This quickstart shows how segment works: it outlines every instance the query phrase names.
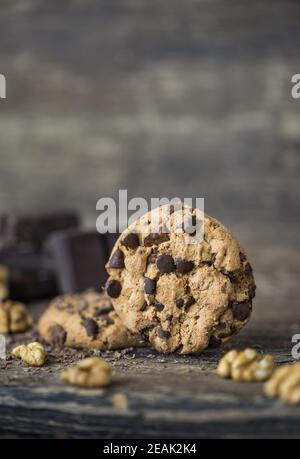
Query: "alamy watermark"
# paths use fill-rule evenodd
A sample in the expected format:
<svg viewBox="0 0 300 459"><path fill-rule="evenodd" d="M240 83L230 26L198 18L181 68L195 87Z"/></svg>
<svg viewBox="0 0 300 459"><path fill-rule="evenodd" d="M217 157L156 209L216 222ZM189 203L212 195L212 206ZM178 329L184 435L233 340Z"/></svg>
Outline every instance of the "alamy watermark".
<svg viewBox="0 0 300 459"><path fill-rule="evenodd" d="M294 344L294 345L291 352L292 356L295 360L300 360L300 334L294 334L292 338L292 344Z"/></svg>
<svg viewBox="0 0 300 459"><path fill-rule="evenodd" d="M204 228L204 198L187 198L181 199L177 197L169 199L165 197L161 198L152 198L148 201L141 197L136 197L128 200L128 194L127 190L119 190L118 202L112 198L106 197L99 199L96 206L96 210L101 212L96 221L97 231L102 234L107 233L115 233L122 232L135 221L135 231L141 234L158 233L169 233L170 229L167 224L172 214L174 214L172 231L176 233L186 233L189 237L187 243L193 244L203 242ZM146 220L141 217L151 211Z"/></svg>
<svg viewBox="0 0 300 459"><path fill-rule="evenodd" d="M4 75L2 74L0 74L0 99L5 99L6 97L6 79Z"/></svg>
<svg viewBox="0 0 300 459"><path fill-rule="evenodd" d="M292 76L291 81L293 84L292 91L291 89L291 94L294 99L299 99L300 97L300 74L296 74Z"/></svg>

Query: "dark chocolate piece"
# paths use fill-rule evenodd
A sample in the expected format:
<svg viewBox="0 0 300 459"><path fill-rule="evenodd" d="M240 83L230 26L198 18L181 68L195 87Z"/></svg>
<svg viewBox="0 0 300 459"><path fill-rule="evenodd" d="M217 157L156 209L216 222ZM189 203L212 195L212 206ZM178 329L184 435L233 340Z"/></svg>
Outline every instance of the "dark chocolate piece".
<svg viewBox="0 0 300 459"><path fill-rule="evenodd" d="M121 242L121 244L127 248L134 249L136 249L140 244L138 235L135 233L128 233Z"/></svg>
<svg viewBox="0 0 300 459"><path fill-rule="evenodd" d="M112 279L111 279L107 281L105 288L108 295L112 298L118 298L120 295L122 288L122 287L119 281Z"/></svg>
<svg viewBox="0 0 300 459"><path fill-rule="evenodd" d="M163 311L163 310L165 306L161 303L155 303L154 305L156 310L159 312Z"/></svg>
<svg viewBox="0 0 300 459"><path fill-rule="evenodd" d="M167 339L171 337L169 336L171 336L169 332L164 330L160 327L158 328L156 333L158 337L162 339Z"/></svg>
<svg viewBox="0 0 300 459"><path fill-rule="evenodd" d="M156 281L151 279L147 277L145 277L144 280L144 287L145 293L151 295L155 293L156 289Z"/></svg>
<svg viewBox="0 0 300 459"><path fill-rule="evenodd" d="M20 247L22 244L35 250L40 250L42 247L47 237L53 232L73 228L78 228L79 224L79 218L77 214L73 212L52 212L54 213L19 215L4 215L1 217L0 234L0 247Z"/></svg>
<svg viewBox="0 0 300 459"><path fill-rule="evenodd" d="M124 255L122 251L120 250L116 250L113 254L110 260L109 267L112 268L118 269L122 269L125 267L124 260Z"/></svg>
<svg viewBox="0 0 300 459"><path fill-rule="evenodd" d="M174 260L172 256L167 254L163 254L158 257L156 262L158 270L162 273L164 273L162 274L174 272L176 268Z"/></svg>
<svg viewBox="0 0 300 459"><path fill-rule="evenodd" d="M82 323L85 329L86 329L87 335L93 339L95 339L99 330L99 327L96 321L90 318L85 318Z"/></svg>
<svg viewBox="0 0 300 459"><path fill-rule="evenodd" d="M65 330L61 325L57 324L49 328L48 331L50 336L51 344L55 346L62 347L63 347L64 344L66 340L67 334Z"/></svg>
<svg viewBox="0 0 300 459"><path fill-rule="evenodd" d="M97 317L108 314L110 312L114 309L113 308L112 306L103 306L95 309L94 313L94 317Z"/></svg>
<svg viewBox="0 0 300 459"><path fill-rule="evenodd" d="M188 261L181 258L176 258L176 269L178 273L182 274L186 274L191 271L194 267L194 263L192 261Z"/></svg>
<svg viewBox="0 0 300 459"><path fill-rule="evenodd" d="M119 233L106 233L103 235L106 241L107 256L107 260L108 260L114 247L116 242L120 235Z"/></svg>
<svg viewBox="0 0 300 459"><path fill-rule="evenodd" d="M178 308L182 308L184 305L184 300L180 298L178 299L176 299L176 305Z"/></svg>
<svg viewBox="0 0 300 459"><path fill-rule="evenodd" d="M60 292L63 293L70 293L81 292L87 289L92 288L99 290L100 287L105 285L107 278L107 274L105 268L105 263L107 259L106 239L105 235L92 232L70 231L54 233L49 239L47 243L47 248L50 255L54 260Z"/></svg>
<svg viewBox="0 0 300 459"><path fill-rule="evenodd" d="M141 305L140 311L145 311L147 309L148 305L146 301L145 301L142 306Z"/></svg>
<svg viewBox="0 0 300 459"><path fill-rule="evenodd" d="M192 295L191 298L190 296L186 302L185 307L188 308L192 306L192 305L196 303L196 301L194 297Z"/></svg>
<svg viewBox="0 0 300 459"><path fill-rule="evenodd" d="M235 303L231 305L231 307L233 314L234 318L239 321L244 321L250 316L252 308L250 303Z"/></svg>
<svg viewBox="0 0 300 459"><path fill-rule="evenodd" d="M39 253L27 247L18 248L13 247L0 250L0 264L6 267L9 272L9 297L14 300L26 301L24 302L40 299L53 297L58 294L57 284L54 267L52 266L51 262L43 253Z"/></svg>
<svg viewBox="0 0 300 459"><path fill-rule="evenodd" d="M144 246L149 247L153 246L154 245L158 245L163 243L169 241L170 238L168 233L166 232L163 232L159 233L152 233L145 237L144 242ZM167 228L163 228L166 230L167 230Z"/></svg>
<svg viewBox="0 0 300 459"><path fill-rule="evenodd" d="M254 284L250 286L248 291L249 297L250 300L254 299L256 295L256 288L257 288L255 284Z"/></svg>
<svg viewBox="0 0 300 459"><path fill-rule="evenodd" d="M215 349L220 347L222 343L222 341L214 336L211 336L209 341L208 348Z"/></svg>

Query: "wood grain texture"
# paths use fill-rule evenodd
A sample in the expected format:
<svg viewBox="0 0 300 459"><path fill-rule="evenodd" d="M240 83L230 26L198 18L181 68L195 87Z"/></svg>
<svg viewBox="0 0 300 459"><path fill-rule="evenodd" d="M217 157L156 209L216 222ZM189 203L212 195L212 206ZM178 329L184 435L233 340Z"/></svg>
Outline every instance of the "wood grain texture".
<svg viewBox="0 0 300 459"><path fill-rule="evenodd" d="M266 399L262 391L262 384L246 384L223 380L214 374L219 359L226 350L233 348L241 349L250 346L262 352L271 353L279 365L293 361L291 354L293 334L300 333L300 318L298 300L299 266L298 257L299 235L281 231L282 238L278 240L276 234L269 231L261 240L251 241L251 233L245 240L254 264L258 289L253 316L248 326L230 343L223 350L209 351L198 357L185 357L161 355L150 349L134 350L125 354L112 352L104 353L103 357L113 365L115 370L114 385L103 391L88 391L64 385L57 376L69 361L62 362L50 353L47 364L43 368L30 371L18 362L12 361L7 368L0 369L0 437L9 436L43 438L209 438L300 438L300 418L299 407L288 407L279 402ZM128 397L129 410L121 411L113 406L112 395L120 392ZM31 309L36 318L40 315L43 305L31 305ZM84 353L74 353L74 361L84 358Z"/></svg>

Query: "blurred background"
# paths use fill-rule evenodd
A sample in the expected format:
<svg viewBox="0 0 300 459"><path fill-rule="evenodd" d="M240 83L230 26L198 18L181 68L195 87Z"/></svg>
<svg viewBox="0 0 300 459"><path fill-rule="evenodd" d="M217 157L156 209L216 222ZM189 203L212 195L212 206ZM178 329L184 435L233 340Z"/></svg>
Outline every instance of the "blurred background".
<svg viewBox="0 0 300 459"><path fill-rule="evenodd" d="M284 318L295 306L300 268L298 263L300 204L299 200L300 156L299 101L291 97L291 76L300 72L300 2L290 0L109 0L21 0L2 0L0 19L0 70L7 78L7 99L0 102L0 208L2 212L22 212L42 210L73 209L80 213L84 226L94 228L97 215L96 202L102 196L117 197L119 188L128 189L129 196L205 197L206 212L222 221L235 232L247 248L257 275L260 310L270 323L275 317L274 311ZM299 318L289 316L294 326Z"/></svg>

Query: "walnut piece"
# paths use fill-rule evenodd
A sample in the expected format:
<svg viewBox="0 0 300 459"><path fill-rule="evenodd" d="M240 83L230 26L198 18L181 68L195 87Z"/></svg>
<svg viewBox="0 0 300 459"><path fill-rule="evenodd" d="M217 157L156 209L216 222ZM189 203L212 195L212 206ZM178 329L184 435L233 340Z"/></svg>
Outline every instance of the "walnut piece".
<svg viewBox="0 0 300 459"><path fill-rule="evenodd" d="M27 345L20 345L13 349L12 354L15 357L20 359L27 364L31 366L42 366L45 361L46 353L43 345L37 342L34 342Z"/></svg>
<svg viewBox="0 0 300 459"><path fill-rule="evenodd" d="M243 351L239 352L235 350L228 352L220 361L217 370L217 374L223 378L230 378L236 381L251 382L260 382L268 380L274 372L276 366L271 355L261 356L253 349L248 348Z"/></svg>
<svg viewBox="0 0 300 459"><path fill-rule="evenodd" d="M30 328L33 322L32 318L28 313L26 307L23 303L15 302L8 300L0 303L0 334L4 334L15 333L23 332Z"/></svg>
<svg viewBox="0 0 300 459"><path fill-rule="evenodd" d="M265 384L264 389L265 394L270 398L278 398L285 402L289 404L294 405L300 404L300 362L292 364L283 366L277 369L274 373L271 379Z"/></svg>
<svg viewBox="0 0 300 459"><path fill-rule="evenodd" d="M93 388L98 387L104 387L109 385L111 381L112 369L110 365L104 360L100 358L96 357L91 357L81 361L76 365L68 369L61 374L61 379L71 384L83 387Z"/></svg>

